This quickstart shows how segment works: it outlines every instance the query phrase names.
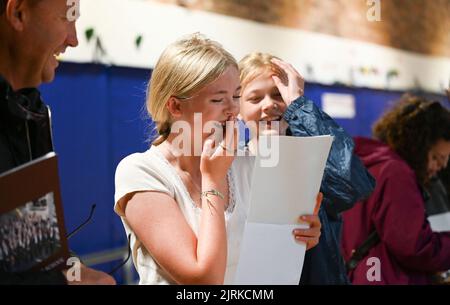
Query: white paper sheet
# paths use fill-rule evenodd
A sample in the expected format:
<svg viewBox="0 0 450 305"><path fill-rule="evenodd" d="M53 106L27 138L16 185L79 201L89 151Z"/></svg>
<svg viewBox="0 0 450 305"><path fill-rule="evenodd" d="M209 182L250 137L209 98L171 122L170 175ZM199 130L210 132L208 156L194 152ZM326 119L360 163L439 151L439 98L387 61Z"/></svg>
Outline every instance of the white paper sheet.
<svg viewBox="0 0 450 305"><path fill-rule="evenodd" d="M278 164L273 167L267 167L261 166L261 157L257 155L255 168L253 174L251 200L248 217L240 251L240 257L234 283L242 285L264 285L268 284L285 285L297 285L300 279L306 246L296 242L292 233L293 229L302 227L298 221L299 216L312 214L316 203L316 198L319 191L325 166L333 139L330 135L319 137L277 137L279 141L279 157Z"/></svg>
<svg viewBox="0 0 450 305"><path fill-rule="evenodd" d="M436 232L443 232L450 231L450 213L444 213L442 214L434 215L427 218L430 223L432 230Z"/></svg>
<svg viewBox="0 0 450 305"><path fill-rule="evenodd" d="M239 264L236 274L236 279L235 284L240 285L252 284L257 285L267 285L290 284L288 283L298 284L302 268L306 246L295 242L292 233L292 229L301 227L297 225L279 225L252 223L247 223L244 235ZM277 262L283 262L281 265Z"/></svg>
<svg viewBox="0 0 450 305"><path fill-rule="evenodd" d="M279 137L279 156L278 165L274 167L261 167L261 157L257 156L252 182L251 203L247 222L275 224L298 224L298 216L303 215L308 215L313 213L317 195L319 191L326 162L333 139L331 136L309 137Z"/></svg>

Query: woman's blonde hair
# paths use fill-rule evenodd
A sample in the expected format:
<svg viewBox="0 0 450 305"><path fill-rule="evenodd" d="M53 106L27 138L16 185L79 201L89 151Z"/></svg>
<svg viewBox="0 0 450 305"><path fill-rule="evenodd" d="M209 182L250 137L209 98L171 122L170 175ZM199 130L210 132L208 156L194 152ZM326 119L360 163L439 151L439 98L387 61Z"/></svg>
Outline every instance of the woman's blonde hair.
<svg viewBox="0 0 450 305"><path fill-rule="evenodd" d="M267 53L254 52L247 55L239 62L240 80L241 85L243 90L248 84L261 74L267 71L271 71L272 72L280 77L284 77L284 73L278 66L271 62L272 59L280 59L277 57Z"/></svg>
<svg viewBox="0 0 450 305"><path fill-rule="evenodd" d="M170 97L186 98L191 97L204 87L218 78L231 66L238 68L237 62L231 54L227 51L217 42L209 39L199 33L195 33L185 37L168 46L160 57L152 74L147 94L146 106L149 114L156 125L156 130L160 136L153 141L153 145L159 145L167 139L171 132L172 118L166 106Z"/></svg>

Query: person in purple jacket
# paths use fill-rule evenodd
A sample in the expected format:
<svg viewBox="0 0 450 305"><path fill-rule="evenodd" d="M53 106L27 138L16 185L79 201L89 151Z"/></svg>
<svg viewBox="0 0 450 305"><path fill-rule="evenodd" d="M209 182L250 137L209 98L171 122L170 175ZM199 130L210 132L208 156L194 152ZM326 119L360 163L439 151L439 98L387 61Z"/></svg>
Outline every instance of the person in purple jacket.
<svg viewBox="0 0 450 305"><path fill-rule="evenodd" d="M427 186L431 178L447 165L450 153L450 111L437 102L431 102L419 97L406 95L375 124L373 130L374 139L356 138L356 153L377 181L376 189L367 201L344 213L344 221L342 245L343 255L348 263L349 277L353 284L431 284L433 274L450 269L450 232L437 233L432 231L425 210L425 202L427 198Z"/></svg>

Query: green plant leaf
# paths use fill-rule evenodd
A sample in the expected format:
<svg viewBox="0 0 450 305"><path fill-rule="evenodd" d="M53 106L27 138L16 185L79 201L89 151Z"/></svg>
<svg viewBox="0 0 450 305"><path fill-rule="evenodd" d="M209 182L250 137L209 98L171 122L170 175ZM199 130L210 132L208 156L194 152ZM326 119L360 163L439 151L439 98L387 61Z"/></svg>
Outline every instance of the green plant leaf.
<svg viewBox="0 0 450 305"><path fill-rule="evenodd" d="M139 49L142 43L143 37L144 36L141 35L137 36L137 37L135 41L136 48L137 48Z"/></svg>
<svg viewBox="0 0 450 305"><path fill-rule="evenodd" d="M94 28L90 28L85 31L85 36L88 42L90 42L90 41L94 35L95 33L95 32Z"/></svg>
<svg viewBox="0 0 450 305"><path fill-rule="evenodd" d="M388 74L387 72L387 77L390 78L398 77L399 76L399 72L397 70L393 69L391 70L389 70Z"/></svg>

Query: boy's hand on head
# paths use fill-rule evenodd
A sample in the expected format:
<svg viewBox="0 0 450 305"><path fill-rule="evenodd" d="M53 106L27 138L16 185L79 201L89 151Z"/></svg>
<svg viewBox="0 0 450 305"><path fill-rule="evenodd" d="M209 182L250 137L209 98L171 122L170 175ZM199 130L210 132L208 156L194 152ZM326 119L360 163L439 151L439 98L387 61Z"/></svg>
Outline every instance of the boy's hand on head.
<svg viewBox="0 0 450 305"><path fill-rule="evenodd" d="M305 83L304 79L300 73L290 64L274 58L272 62L285 72L287 79L282 79L278 76L274 75L272 77L284 101L288 106L299 97L303 96Z"/></svg>

